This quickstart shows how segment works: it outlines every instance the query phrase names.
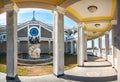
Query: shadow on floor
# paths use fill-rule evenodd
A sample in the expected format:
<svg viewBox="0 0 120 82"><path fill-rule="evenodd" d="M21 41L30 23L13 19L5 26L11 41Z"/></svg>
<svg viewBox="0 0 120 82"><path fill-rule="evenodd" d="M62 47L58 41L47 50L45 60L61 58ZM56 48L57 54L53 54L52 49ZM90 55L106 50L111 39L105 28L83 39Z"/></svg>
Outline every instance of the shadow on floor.
<svg viewBox="0 0 120 82"><path fill-rule="evenodd" d="M90 67L88 68L97 67L111 67L111 65L97 65L99 66L95 65L89 65L91 66L86 65L88 66L84 66L85 68Z"/></svg>
<svg viewBox="0 0 120 82"><path fill-rule="evenodd" d="M92 62L90 61L95 62L93 61L97 62L102 62L106 60L98 60L102 58L101 57L93 56L94 55L89 56L88 54L88 61ZM98 61L96 61L96 60L97 60Z"/></svg>
<svg viewBox="0 0 120 82"><path fill-rule="evenodd" d="M112 81L117 82L117 76L116 75L112 76L100 77L84 77L78 76L68 75L64 74L66 75L59 77L66 80L68 80L80 82L109 82L111 81L114 82Z"/></svg>
<svg viewBox="0 0 120 82"><path fill-rule="evenodd" d="M8 82L22 82L19 78L17 75L15 79L10 79L6 81Z"/></svg>

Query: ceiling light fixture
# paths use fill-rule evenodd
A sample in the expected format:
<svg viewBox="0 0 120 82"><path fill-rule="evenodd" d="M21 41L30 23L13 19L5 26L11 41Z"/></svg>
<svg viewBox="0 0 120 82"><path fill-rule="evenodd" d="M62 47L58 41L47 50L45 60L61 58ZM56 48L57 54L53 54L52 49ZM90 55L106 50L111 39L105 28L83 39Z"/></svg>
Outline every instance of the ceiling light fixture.
<svg viewBox="0 0 120 82"><path fill-rule="evenodd" d="M95 24L95 27L100 27L100 24Z"/></svg>
<svg viewBox="0 0 120 82"><path fill-rule="evenodd" d="M97 6L91 5L93 6L89 6L88 8L89 12L93 13L98 9Z"/></svg>

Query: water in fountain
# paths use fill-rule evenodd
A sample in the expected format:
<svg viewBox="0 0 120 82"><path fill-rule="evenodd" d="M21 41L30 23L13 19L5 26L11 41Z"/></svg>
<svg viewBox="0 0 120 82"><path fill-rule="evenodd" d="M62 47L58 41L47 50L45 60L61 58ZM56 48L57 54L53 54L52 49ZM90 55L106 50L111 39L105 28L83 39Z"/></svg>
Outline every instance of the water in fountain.
<svg viewBox="0 0 120 82"><path fill-rule="evenodd" d="M53 59L52 56L47 55L49 54L39 55L41 54L40 45L41 44L31 44L31 46L29 48L29 54L25 53L26 54L22 54L18 56L18 64L21 65L44 65L51 64Z"/></svg>

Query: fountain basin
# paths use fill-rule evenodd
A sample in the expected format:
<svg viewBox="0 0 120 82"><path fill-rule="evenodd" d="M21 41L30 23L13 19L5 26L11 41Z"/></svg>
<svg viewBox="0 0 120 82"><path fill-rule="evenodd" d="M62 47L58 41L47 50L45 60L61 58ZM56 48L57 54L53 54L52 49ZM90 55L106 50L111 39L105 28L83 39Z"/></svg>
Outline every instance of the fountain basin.
<svg viewBox="0 0 120 82"><path fill-rule="evenodd" d="M42 55L40 55L40 58L30 58L29 54L20 54L18 57L18 65L45 65L52 64L53 58L53 57L46 54Z"/></svg>

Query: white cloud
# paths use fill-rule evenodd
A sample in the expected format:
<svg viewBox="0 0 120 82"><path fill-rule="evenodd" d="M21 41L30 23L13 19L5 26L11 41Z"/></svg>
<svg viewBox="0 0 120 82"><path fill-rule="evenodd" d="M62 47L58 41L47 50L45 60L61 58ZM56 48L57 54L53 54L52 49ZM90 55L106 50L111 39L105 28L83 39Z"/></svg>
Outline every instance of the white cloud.
<svg viewBox="0 0 120 82"><path fill-rule="evenodd" d="M6 13L2 13L1 15L0 13L0 24L2 24L2 25L6 23Z"/></svg>

